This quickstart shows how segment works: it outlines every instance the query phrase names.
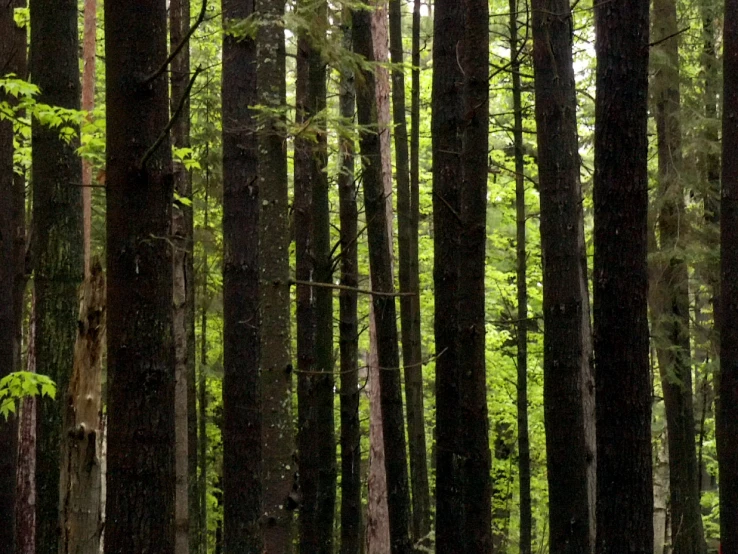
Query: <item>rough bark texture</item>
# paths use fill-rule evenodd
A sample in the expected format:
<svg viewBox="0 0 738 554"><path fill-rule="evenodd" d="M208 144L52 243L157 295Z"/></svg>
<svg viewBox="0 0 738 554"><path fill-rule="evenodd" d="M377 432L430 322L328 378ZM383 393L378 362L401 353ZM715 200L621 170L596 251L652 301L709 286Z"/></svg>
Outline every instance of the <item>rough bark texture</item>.
<svg viewBox="0 0 738 554"><path fill-rule="evenodd" d="M35 242L36 340L37 367L57 383L57 400L45 399L38 401L37 467L37 547L40 552L53 552L58 549L59 533L59 479L63 405L72 364L78 312L78 289L83 277L81 162L75 151L78 144L78 139L67 142L60 137L58 129L43 127L34 120L32 134L32 150L33 214ZM42 91L37 100L52 105L75 109L80 108L80 91L77 4L75 0L38 0L30 5L33 81Z"/></svg>
<svg viewBox="0 0 738 554"><path fill-rule="evenodd" d="M18 461L16 476L17 490L15 508L16 521L15 526L15 554L36 554L36 441L37 397L27 397L22 402L20 407L19 424ZM32 295L31 302L31 312L29 316L28 347L26 361L28 372L36 373L35 338L35 302Z"/></svg>
<svg viewBox="0 0 738 554"><path fill-rule="evenodd" d="M652 91L658 140L658 226L660 242L660 253L651 282L651 311L667 421L669 453L671 528L673 554L699 554L705 552L701 513L692 392L692 377L690 339L690 309L688 269L683 250L687 230L683 186L680 176L683 170L680 101L677 7L675 0L654 0L652 17L654 46Z"/></svg>
<svg viewBox="0 0 738 554"><path fill-rule="evenodd" d="M460 84L463 78L457 59L457 45L462 40L464 14L461 3L456 0L436 0L435 6L433 53L432 119L433 185L434 265L435 314L434 327L437 356L436 363L436 431L437 435L436 458L436 549L439 554L453 553L462 544L460 482L460 461L458 456L459 424L457 409L460 394L457 352L458 330L457 320L458 314L457 297L460 259L459 184L461 177L461 142L462 92Z"/></svg>
<svg viewBox="0 0 738 554"><path fill-rule="evenodd" d="M589 352L585 345L589 340L589 309L586 293L586 267L580 263L582 215L576 112L575 82L572 60L570 0L533 0L533 29L539 176L541 211L541 235L543 255L544 315L544 404L549 495L550 546L552 551L566 553L590 552L590 506L588 492L588 468L592 453L586 442L584 403L583 370L589 371ZM571 284L585 281L584 291Z"/></svg>
<svg viewBox="0 0 738 554"><path fill-rule="evenodd" d="M420 334L420 307L417 242L418 232L418 199L411 189L409 147L406 116L405 83L403 63L402 10L402 0L389 0L390 58L394 65L391 76L392 82L392 101L396 171L399 257L399 284L401 292L413 292L413 296L400 297L400 308L402 348L402 360L404 371L411 488L412 494L412 527L414 543L423 538L430 531L430 495L429 491L425 434L422 370L422 356Z"/></svg>
<svg viewBox="0 0 738 554"><path fill-rule="evenodd" d="M223 48L223 172L224 184L223 207L224 258L223 271L224 301L224 371L223 404L224 430L223 496L224 512L223 531L224 551L228 554L261 554L263 544L259 518L261 514L261 385L259 377L259 281L258 268L259 194L257 177L257 142L253 112L248 107L256 103L256 44L252 38L239 39L225 34ZM254 0L225 0L223 4L224 25L248 17L254 12Z"/></svg>
<svg viewBox="0 0 738 554"><path fill-rule="evenodd" d="M738 185L738 157L734 154L738 148L738 0L726 0L723 39L723 115L722 138L722 190L720 206L721 227L720 236L721 251L720 302L720 375L718 393L716 432L717 439L720 489L720 534L723 553L728 554L738 553L738 448Z"/></svg>
<svg viewBox="0 0 738 554"><path fill-rule="evenodd" d="M60 554L99 554L102 525L100 508L101 494L100 440L102 432L101 419L102 402L101 393L102 360L105 336L105 278L100 262L91 264L90 274L86 279L82 291L72 374L65 404L61 458L63 465L61 469L61 529Z"/></svg>
<svg viewBox="0 0 738 554"><path fill-rule="evenodd" d="M166 128L168 117L167 73L158 71L167 54L167 17L165 0L119 0L105 5L106 46L107 162L108 389L107 501L105 553L140 552L170 554L174 551L175 449L175 353L172 329L172 255L169 238L174 185L168 135L154 148Z"/></svg>
<svg viewBox="0 0 738 554"><path fill-rule="evenodd" d="M519 546L520 554L530 554L532 545L531 468L528 417L527 373L528 369L528 314L526 227L525 180L522 98L519 52L521 48L518 36L518 0L510 0L510 28L511 73L514 119L513 137L514 141L516 214L516 248L517 316L516 334L517 350L517 423L520 527Z"/></svg>
<svg viewBox="0 0 738 554"><path fill-rule="evenodd" d="M485 289L484 282L486 255L486 202L488 167L488 140L489 8L487 0L463 0L465 33L460 46L460 58L464 76L464 112L462 150L462 185L460 193L460 216L462 229L459 253L465 266L459 275L458 320L459 399L458 414L464 428L461 449L461 496L464 508L462 535L466 551L482 554L491 552L491 503L492 485L490 477L491 459L487 410L485 344Z"/></svg>
<svg viewBox="0 0 738 554"><path fill-rule="evenodd" d="M0 121L0 379L16 370L17 351L15 286L16 270L16 228L13 213L17 191L14 183L13 162L13 126L11 120ZM17 419L11 416L9 420L0 419L0 444L7 445L0 450L0 544L8 545L11 553L14 547L14 515L16 475ZM0 69L0 77L18 72L17 64L20 57L15 39L16 29L13 18L15 3L6 1L0 8ZM10 100L4 94L0 94L0 103Z"/></svg>
<svg viewBox="0 0 738 554"><path fill-rule="evenodd" d="M339 309L340 313L339 332L340 364L340 407L341 485L341 554L356 554L360 552L362 539L361 464L359 407L360 393L358 373L358 334L357 293L344 288L339 295ZM355 145L349 137L341 137L339 145L339 165L338 183L340 218L340 242L341 246L340 283L347 287L358 287L358 265L357 242L358 225L357 190L354 167ZM355 115L355 97L353 72L345 67L341 73L339 99L340 116L348 123L353 122ZM344 8L343 17L343 47L350 51L352 39L350 12Z"/></svg>
<svg viewBox="0 0 738 554"><path fill-rule="evenodd" d="M647 273L647 106L649 42L649 3L645 0L627 0L620 2L599 2L595 5L597 69L594 198L594 329L596 360L597 464L597 526L596 549L599 554L649 553L653 551L653 507L651 433L651 385L650 381L647 309L648 278Z"/></svg>
<svg viewBox="0 0 738 554"><path fill-rule="evenodd" d="M261 212L259 227L260 261L261 354L263 405L263 456L262 483L264 488L263 507L265 549L268 554L286 554L292 551L292 524L295 502L291 496L296 485L296 473L292 421L292 368L290 356L289 236L288 229L288 193L286 147L280 120L277 116L266 116L259 124L258 149L258 174ZM257 36L257 85L258 103L269 108L277 109L284 104L285 88L285 49L282 22L285 5L284 0L256 0L256 10L266 19Z"/></svg>
<svg viewBox="0 0 738 554"><path fill-rule="evenodd" d="M196 446L196 428L193 424L191 405L194 375L194 278L192 188L189 173L183 163L177 162L174 166L174 191L185 202L175 202L172 212L173 274L173 328L175 348L175 482L175 550L177 554L196 553L198 545L197 526L191 525L191 521L196 522L196 483L195 470L196 460L190 453L190 449ZM173 148L186 148L190 146L190 100L182 97L188 93L187 86L190 79L190 63L189 44L186 44L172 62L170 75L171 89L170 114L174 114L178 107L182 105L179 115L171 128ZM171 0L169 7L170 39L170 52L178 47L189 29L190 21L190 0Z"/></svg>
<svg viewBox="0 0 738 554"><path fill-rule="evenodd" d="M390 296L373 295L372 299L377 335L377 363L379 375L387 482L391 553L408 553L411 547L409 532L410 518L409 491L400 378L399 371L399 358L395 298ZM386 213L386 193L382 184L382 157L380 147L380 138L376 133L364 131L360 136L360 147L363 159L363 185L367 219L372 289L381 292L390 292L394 291L392 275L392 252ZM374 74L364 69L359 74L357 84L357 111L359 124L363 126L377 125L377 103ZM354 32L353 40L355 52L371 63L375 58L372 36L371 14L362 10L357 10L353 12Z"/></svg>
<svg viewBox="0 0 738 554"><path fill-rule="evenodd" d="M82 86L81 109L88 113L88 121L92 121L92 112L94 108L96 70L95 72L96 52L97 11L97 0L85 0L84 5L83 50L83 71ZM84 267L85 277L90 271L92 213L91 209L93 172L92 164L87 160L82 161L82 193L83 215L83 245Z"/></svg>

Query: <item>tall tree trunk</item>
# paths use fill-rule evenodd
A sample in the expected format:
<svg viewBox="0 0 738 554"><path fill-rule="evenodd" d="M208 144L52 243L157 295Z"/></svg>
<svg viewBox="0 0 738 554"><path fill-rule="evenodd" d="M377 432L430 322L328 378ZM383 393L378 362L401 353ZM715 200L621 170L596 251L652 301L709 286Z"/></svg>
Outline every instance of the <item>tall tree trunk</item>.
<svg viewBox="0 0 738 554"><path fill-rule="evenodd" d="M395 135L394 139L396 167L399 257L399 283L401 292L409 292L415 295L400 297L400 312L402 335L402 360L404 369L410 468L410 478L412 494L412 527L414 543L418 541L428 533L430 528L430 497L428 481L425 434L422 371L422 358L420 334L420 309L417 242L417 198L413 198L410 176L410 164L406 112L403 45L402 36L402 0L389 0L390 57L394 66L392 72L392 104Z"/></svg>
<svg viewBox="0 0 738 554"><path fill-rule="evenodd" d="M207 374L209 366L208 351L209 347L208 334L208 310L210 302L209 289L210 271L208 251L205 247L203 251L200 326L200 371L198 377L197 393L198 397L198 430L199 438L198 445L199 449L198 456L198 511L199 519L198 523L201 552L207 554L209 541L208 524L209 511L207 505L208 462L207 455L208 450L207 421L208 398L207 389ZM212 232L209 221L210 211L210 162L206 161L205 171L204 202L204 229L208 232ZM206 121L209 121L209 106L206 99ZM209 160L209 143L207 143L205 159Z"/></svg>
<svg viewBox="0 0 738 554"><path fill-rule="evenodd" d="M359 419L358 336L357 293L343 288L339 295L340 394L341 496L341 554L358 554L361 549L362 533L360 423ZM358 286L358 261L357 246L358 222L357 191L354 167L355 147L351 138L343 136L340 140L338 185L340 212L341 275L340 282L343 286L354 288ZM339 112L345 123L352 123L355 116L354 72L347 68L343 68L340 77ZM350 11L344 8L342 13L343 47L349 52L352 40Z"/></svg>
<svg viewBox="0 0 738 554"><path fill-rule="evenodd" d="M647 272L647 100L649 44L649 2L645 0L626 0L621 2L600 2L595 5L597 70L594 201L594 326L596 360L597 466L597 552L601 554L629 552L650 554L653 550L653 509L651 423L651 385L649 373L649 334L647 316L648 277Z"/></svg>
<svg viewBox="0 0 738 554"><path fill-rule="evenodd" d="M59 543L60 447L63 407L72 366L78 311L78 289L83 277L83 262L81 162L76 153L78 139L68 141L60 137L58 129L43 126L33 121L32 151L33 213L35 239L36 341L37 367L57 383L57 400L45 399L38 401L37 465L37 547L40 552L56 552ZM33 82L42 90L37 100L54 106L75 109L80 108L80 90L77 6L76 0L36 0L30 6Z"/></svg>
<svg viewBox="0 0 738 554"><path fill-rule="evenodd" d="M0 379L16 370L17 355L16 310L16 292L15 288L17 255L16 250L17 231L14 213L18 192L15 182L13 158L14 152L14 136L12 120L2 120L0 127ZM0 544L8 545L10 553L14 548L14 514L16 483L17 439L17 418L12 416L7 420L0 420L0 444L7 445L0 450ZM18 74L18 63L25 52L18 52L17 31L14 21L15 2L6 2L0 9L0 65L3 77L10 73ZM9 95L0 94L0 102L10 101Z"/></svg>
<svg viewBox="0 0 738 554"><path fill-rule="evenodd" d="M372 298L377 334L377 347L385 457L387 480L391 553L408 553L411 547L409 533L410 519L409 493L400 378L399 372L393 369L399 367L395 299L393 295L375 294ZM375 133L365 131L360 134L360 147L363 159L363 183L369 239L369 251L372 285L372 289L380 293L392 293L394 289L392 275L392 247L387 224L386 195L382 182L382 159L379 136ZM377 124L377 104L374 74L364 68L359 75L357 91L357 111L359 124L365 127ZM375 59L371 24L371 14L363 10L354 10L353 15L354 51L370 63Z"/></svg>
<svg viewBox="0 0 738 554"><path fill-rule="evenodd" d="M95 72L96 54L97 8L97 0L84 0L83 50L83 68L81 109L87 113L88 122L92 120L92 113L94 109L96 70ZM92 194L93 168L89 160L82 160L82 167L83 241L84 272L86 277L90 272L92 212L91 208Z"/></svg>
<svg viewBox="0 0 738 554"><path fill-rule="evenodd" d="M488 85L489 63L489 8L487 0L463 0L465 33L460 46L460 61L464 78L464 111L462 150L462 185L460 193L460 209L461 229L460 254L465 266L459 277L458 318L458 354L460 375L458 416L464 427L461 452L461 495L464 512L462 531L466 551L481 553L491 552L491 501L492 485L490 477L491 461L486 391L485 324L486 207L487 203L489 96Z"/></svg>
<svg viewBox="0 0 738 554"><path fill-rule="evenodd" d="M168 103L166 71L160 69L167 56L167 17L165 0L121 0L105 5L106 42L107 168L108 355L108 442L105 553L142 552L169 554L174 553L175 449L175 351L172 328L172 254L167 237L170 231L173 194L173 175L167 127Z"/></svg>
<svg viewBox="0 0 738 554"><path fill-rule="evenodd" d="M260 203L261 207L259 228L260 256L261 356L263 399L263 464L262 481L264 488L263 515L265 522L265 551L269 554L291 553L292 533L293 503L288 501L296 484L296 471L293 455L292 400L290 346L289 244L288 222L287 164L284 138L279 117L271 116L260 124L258 155ZM282 22L285 6L284 0L256 0L256 10L266 19L257 36L257 74L258 102L268 108L277 109L283 105L285 86L285 49Z"/></svg>
<svg viewBox="0 0 738 554"><path fill-rule="evenodd" d="M723 552L727 554L738 552L738 442L738 304L738 200L738 159L735 155L738 144L738 42L738 0L725 0L723 40L723 103L722 141L722 189L720 207L720 239L721 251L720 302L720 374L716 415L716 431L718 454L720 493L720 534Z"/></svg>
<svg viewBox="0 0 738 554"><path fill-rule="evenodd" d="M656 43L653 64L655 72L652 84L658 142L659 205L658 224L660 243L660 262L651 284L651 309L668 428L672 546L674 554L701 553L705 551L701 512L693 411L688 268L683 254L684 238L686 234L684 192L681 180L682 164L677 6L675 0L653 0L653 38Z"/></svg>
<svg viewBox="0 0 738 554"><path fill-rule="evenodd" d="M224 305L224 367L223 408L224 412L223 457L224 551L228 554L261 554L263 545L259 520L261 513L261 385L259 377L259 292L258 259L259 185L257 178L257 139L254 131L255 121L250 106L256 104L256 44L252 38L237 39L226 34L223 43L223 219L224 258L223 267ZM223 4L224 25L244 19L254 13L254 0L226 0Z"/></svg>
<svg viewBox="0 0 738 554"><path fill-rule="evenodd" d="M526 224L525 186L522 97L519 53L526 44L519 44L518 31L518 0L510 0L510 28L511 73L514 117L515 195L516 201L517 308L516 340L517 344L517 412L518 438L518 459L520 518L520 539L519 546L521 554L531 554L532 544L531 469L528 418L527 380L528 362L527 346L528 340L528 316Z"/></svg>
<svg viewBox="0 0 738 554"><path fill-rule="evenodd" d="M588 468L592 454L586 439L583 375L589 371L589 307L586 284L586 264L580 263L581 250L582 218L576 111L575 82L572 59L570 0L534 0L532 4L538 152L541 213L541 236L543 257L544 311L544 405L549 496L550 543L552 551L567 553L583 553L591 551L590 506L588 491ZM583 287L571 286L583 282Z"/></svg>
<svg viewBox="0 0 738 554"><path fill-rule="evenodd" d="M175 466L176 479L175 488L175 550L177 554L197 553L198 544L197 526L191 524L197 521L196 458L191 455L190 449L196 446L196 429L192 415L194 406L190 406L195 376L194 342L194 273L192 187L189 173L183 163L177 161L174 165L174 191L182 201L175 202L172 212L173 272L173 332L175 348ZM170 113L173 117L179 108L180 112L172 127L172 147L177 148L188 148L190 144L190 104L188 86L190 78L190 55L188 42L172 61L170 78L171 86ZM179 47L190 27L190 0L171 0L169 7L170 37L170 52Z"/></svg>
<svg viewBox="0 0 738 554"><path fill-rule="evenodd" d="M438 554L454 553L462 543L462 505L460 495L458 403L460 399L458 357L458 308L457 301L460 266L460 238L459 201L461 173L462 91L460 86L463 76L457 60L457 45L462 41L464 14L461 2L454 0L436 0L434 21L432 107L433 195L435 313L434 327L437 356L436 365L436 431L437 435L436 458L436 547Z"/></svg>
<svg viewBox="0 0 738 554"><path fill-rule="evenodd" d="M105 335L105 278L101 265L97 261L91 266L90 274L86 277L81 298L73 367L64 411L61 459L63 464L61 471L61 531L60 554L99 554L101 533L103 528L100 509L101 497L100 439L102 431L101 419L102 407L101 392L102 360Z"/></svg>

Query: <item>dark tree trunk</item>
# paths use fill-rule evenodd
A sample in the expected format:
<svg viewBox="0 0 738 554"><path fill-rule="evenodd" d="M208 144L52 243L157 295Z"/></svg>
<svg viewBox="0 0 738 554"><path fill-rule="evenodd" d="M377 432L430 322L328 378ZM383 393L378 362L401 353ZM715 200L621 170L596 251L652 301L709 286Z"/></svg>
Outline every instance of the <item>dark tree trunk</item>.
<svg viewBox="0 0 738 554"><path fill-rule="evenodd" d="M0 379L16 370L17 355L16 310L16 264L18 260L16 253L17 230L14 214L18 193L13 169L14 137L12 121L4 120L0 122ZM0 451L0 544L7 545L9 552L13 552L15 527L14 516L16 477L17 419L12 415L8 420L0 419L0 444L6 445ZM18 52L17 31L14 21L15 2L6 2L0 9L0 56L1 78L10 73L17 74L20 59L25 56L25 52ZM0 102L11 101L4 95L0 95Z"/></svg>
<svg viewBox="0 0 738 554"><path fill-rule="evenodd" d="M460 210L461 228L460 255L465 267L459 273L458 321L459 398L458 417L463 426L461 457L461 495L464 512L462 531L466 551L482 554L491 552L491 502L492 486L490 476L491 460L486 390L485 333L485 301L486 221L488 161L488 135L489 15L488 0L464 0L465 34L460 45L460 60L464 76L464 113L462 148L462 185L460 193Z"/></svg>
<svg viewBox="0 0 738 554"><path fill-rule="evenodd" d="M78 313L78 289L83 277L83 266L81 162L75 151L79 140L65 141L60 137L58 129L44 127L34 120L32 142L33 169L32 174L35 235L36 345L37 367L57 383L57 400L44 399L38 401L37 468L37 549L41 552L56 552L60 535L59 520L60 435L62 431L63 404L71 371ZM80 89L77 5L75 0L36 0L30 6L33 82L42 90L37 100L52 105L75 109L80 108Z"/></svg>
<svg viewBox="0 0 738 554"><path fill-rule="evenodd" d="M173 271L173 321L176 367L175 409L176 479L175 501L176 549L177 554L197 553L198 543L197 522L196 451L197 442L194 402L195 361L194 356L194 276L192 187L189 173L183 163L175 163L174 168L174 192L185 201L175 203L172 213ZM174 115L181 104L180 112L172 128L172 144L174 148L188 148L190 144L190 105L188 86L190 75L190 51L187 43L171 63L171 96L170 113ZM169 8L170 34L170 52L178 47L188 32L190 23L190 0L171 0Z"/></svg>
<svg viewBox="0 0 738 554"><path fill-rule="evenodd" d="M401 292L413 292L413 296L400 297L400 311L402 336L402 357L404 369L412 501L412 524L413 538L416 543L430 531L430 497L428 481L425 434L420 329L420 309L417 240L418 234L418 199L411 185L406 114L405 85L403 59L401 0L389 0L390 61L395 65L392 71L392 99L396 172L399 256L399 283Z"/></svg>
<svg viewBox="0 0 738 554"><path fill-rule="evenodd" d="M172 327L172 255L168 238L171 223L173 180L168 134L164 134L168 118L167 73L159 70L167 55L167 16L165 0L119 0L105 5L106 46L107 168L108 357L108 439L105 553L140 552L170 554L174 551L175 449L175 354Z"/></svg>
<svg viewBox="0 0 738 554"><path fill-rule="evenodd" d="M333 528L335 505L335 443L333 419L332 291L328 288L297 285L298 433L301 502L299 520L300 552L330 554L333 550ZM302 30L298 35L296 104L298 123L313 129L295 141L295 195L294 202L297 267L296 274L298 281L332 282L332 263L330 259L330 218L328 202L327 159L327 140L325 124L316 118L326 107L326 67L320 52L327 25L327 3L322 2L303 2L297 7L314 20L311 35Z"/></svg>
<svg viewBox="0 0 738 554"><path fill-rule="evenodd" d="M586 279L586 269L580 262L580 233L582 218L576 111L575 82L572 59L570 0L532 0L537 138L541 212L541 236L543 256L544 312L544 402L549 498L550 546L553 552L584 554L590 551L590 510L588 498L588 465L591 454L586 444L585 417L582 395L582 368L589 364L584 325L588 328L589 310L585 295L574 284Z"/></svg>
<svg viewBox="0 0 738 554"><path fill-rule="evenodd" d="M528 315L526 225L525 184L522 96L519 53L526 44L519 44L518 31L518 0L510 0L510 29L511 72L514 118L513 137L514 141L516 217L517 291L517 320L516 331L517 353L517 408L520 533L519 546L521 554L530 554L532 546L531 469L528 418L527 374L528 370Z"/></svg>
<svg viewBox="0 0 738 554"><path fill-rule="evenodd" d="M458 338L458 308L457 301L460 257L459 184L461 177L462 90L460 84L463 78L457 59L457 46L463 38L463 11L461 3L456 0L436 0L435 5L433 59L432 111L433 189L435 324L436 362L436 549L439 554L454 553L462 543L462 507L460 495L459 422L457 409L460 396L457 350Z"/></svg>
<svg viewBox="0 0 738 554"><path fill-rule="evenodd" d="M83 48L83 68L81 102L81 109L87 113L87 121L92 121L92 113L94 109L95 98L97 29L97 0L84 0ZM91 247L92 212L91 208L92 198L93 167L91 161L84 159L82 165L83 234L84 273L86 278L90 271Z"/></svg>
<svg viewBox="0 0 738 554"><path fill-rule="evenodd" d="M372 297L377 333L378 361L380 379L381 401L388 497L391 548L393 553L403 554L410 551L410 516L409 493L400 378L399 372L380 368L397 368L399 364L395 300L393 296L377 294ZM379 137L376 133L364 131L360 136L360 147L363 159L363 184L369 236L369 255L373 290L382 293L392 293L394 289L391 264L391 245L388 232L384 189L382 185ZM358 77L357 96L358 123L363 126L372 126L377 124L377 111L374 74L364 68ZM371 13L357 9L353 14L353 42L355 52L369 62L374 60L371 26Z"/></svg>
<svg viewBox="0 0 738 554"><path fill-rule="evenodd" d="M292 368L290 354L289 236L288 229L288 194L286 149L281 117L268 115L260 124L258 140L258 172L260 200L259 240L260 246L261 367L263 399L263 457L262 482L264 489L262 515L264 519L265 547L266 554L287 554L291 551L292 536L293 504L290 500L296 483L292 418ZM285 49L282 22L285 6L284 0L256 0L256 9L267 22L260 26L257 38L257 85L258 102L268 108L277 109L284 105L285 89Z"/></svg>
<svg viewBox="0 0 738 554"><path fill-rule="evenodd" d="M362 541L361 464L359 407L360 393L358 374L358 338L357 293L344 288L339 295L340 322L339 327L340 366L341 482L341 554L360 554ZM349 137L342 137L339 146L339 165L338 183L340 214L341 273L340 282L343 286L354 288L358 286L358 262L357 247L358 217L354 143ZM355 115L354 75L350 69L344 68L341 73L339 102L340 116L348 123L353 123ZM350 11L343 9L343 47L350 51L352 40Z"/></svg>
<svg viewBox="0 0 738 554"><path fill-rule="evenodd" d="M263 542L259 520L261 513L261 383L259 377L259 278L258 273L259 183L257 179L257 142L253 112L249 107L256 104L256 44L252 38L237 39L225 34L223 46L223 210L224 261L223 266L224 306L224 362L223 415L224 419L223 456L224 551L228 554L262 554ZM223 5L224 25L249 17L254 11L254 0L224 0Z"/></svg>
<svg viewBox="0 0 738 554"><path fill-rule="evenodd" d="M665 406L668 435L672 545L673 554L699 554L705 551L700 502L692 391L688 268L683 253L686 232L684 194L681 174L683 170L680 101L677 7L675 0L653 0L653 38L656 43L653 64L655 72L652 83L658 143L659 209L658 221L661 263L655 265L659 270L654 276L650 298L655 300L651 311Z"/></svg>
<svg viewBox="0 0 738 554"><path fill-rule="evenodd" d="M738 158L735 154L738 144L738 0L725 0L723 41L723 114L722 137L722 190L720 206L721 227L720 238L721 249L720 304L720 377L718 391L716 434L717 438L720 492L720 534L723 553L730 554L738 553L738 448Z"/></svg>
<svg viewBox="0 0 738 554"><path fill-rule="evenodd" d="M594 199L594 329L596 360L597 466L597 553L653 553L653 509L651 433L651 385L649 371L649 333L647 317L648 278L647 273L647 106L649 39L649 2L645 0L625 0L621 2L600 2L595 5L597 69Z"/></svg>
<svg viewBox="0 0 738 554"><path fill-rule="evenodd" d="M209 346L207 330L208 326L208 309L210 302L208 283L210 279L210 271L208 249L203 249L202 276L200 324L200 371L198 377L198 384L196 393L198 397L198 433L199 437L198 446L198 511L199 519L198 524L201 543L201 550L206 554L209 538L208 529L207 484L208 461L207 457L208 445L207 427L208 419L207 413L209 397L207 391L207 373L209 365L208 352ZM204 229L208 232L212 232L209 221L210 215L210 169L209 154L210 146L207 142L205 151L204 216ZM206 121L209 122L209 106L206 99Z"/></svg>

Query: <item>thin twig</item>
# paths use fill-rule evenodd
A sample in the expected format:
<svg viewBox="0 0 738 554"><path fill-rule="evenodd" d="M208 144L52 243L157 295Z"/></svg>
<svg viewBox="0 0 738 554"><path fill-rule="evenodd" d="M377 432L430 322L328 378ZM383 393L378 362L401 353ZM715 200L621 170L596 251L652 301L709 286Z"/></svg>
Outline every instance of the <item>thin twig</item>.
<svg viewBox="0 0 738 554"><path fill-rule="evenodd" d="M332 371L306 370L292 369L296 373L314 375L341 375L369 369L369 364L346 370ZM420 362L399 367L378 367L377 369L384 371L399 371L405 369L420 367L427 365L440 357L446 352L447 348L445 348L440 353L432 355Z"/></svg>
<svg viewBox="0 0 738 554"><path fill-rule="evenodd" d="M660 39L649 44L649 48L656 46L673 38L689 30L689 27L686 27Z"/></svg>
<svg viewBox="0 0 738 554"><path fill-rule="evenodd" d="M389 297L416 296L418 295L416 293L402 292L389 292L375 291L368 289L359 288L336 284L311 281L297 280L292 280L288 281L290 285L300 285L321 288L327 288L347 291L376 296Z"/></svg>

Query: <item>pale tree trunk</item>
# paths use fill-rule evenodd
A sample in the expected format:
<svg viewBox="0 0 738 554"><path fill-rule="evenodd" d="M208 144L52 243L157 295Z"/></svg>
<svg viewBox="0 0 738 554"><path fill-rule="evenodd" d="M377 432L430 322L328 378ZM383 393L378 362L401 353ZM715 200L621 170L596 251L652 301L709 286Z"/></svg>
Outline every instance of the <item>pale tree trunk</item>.
<svg viewBox="0 0 738 554"><path fill-rule="evenodd" d="M101 382L102 360L105 336L105 277L99 262L94 262L85 283L80 307L79 322L72 374L65 406L61 451L62 464L60 481L61 499L60 525L62 534L59 554L98 554L100 546L100 534L102 529L100 508L101 494L100 437L102 432L101 419Z"/></svg>
<svg viewBox="0 0 738 554"><path fill-rule="evenodd" d="M654 512L653 516L654 534L654 554L664 554L666 541L665 538L668 531L667 521L669 490L669 466L668 447L666 437L662 436L657 444L654 461Z"/></svg>
<svg viewBox="0 0 738 554"><path fill-rule="evenodd" d="M81 109L86 112L88 121L92 121L92 112L94 108L96 44L96 29L97 7L96 0L85 0L84 7L83 54L83 69L82 88ZM92 165L88 160L82 159L82 188L83 230L83 251L85 276L89 275L90 267L91 245L91 204L92 176L93 170Z"/></svg>

